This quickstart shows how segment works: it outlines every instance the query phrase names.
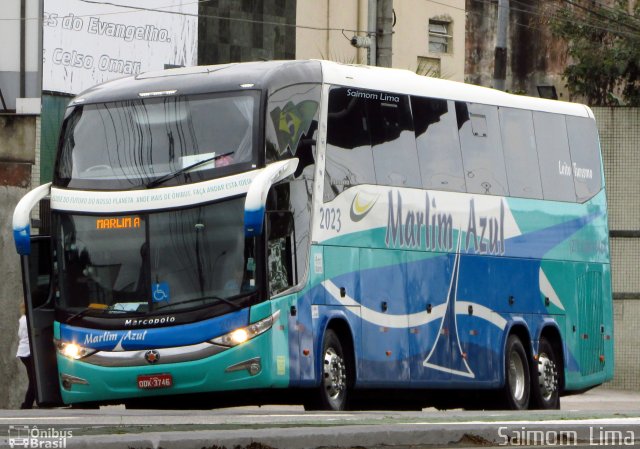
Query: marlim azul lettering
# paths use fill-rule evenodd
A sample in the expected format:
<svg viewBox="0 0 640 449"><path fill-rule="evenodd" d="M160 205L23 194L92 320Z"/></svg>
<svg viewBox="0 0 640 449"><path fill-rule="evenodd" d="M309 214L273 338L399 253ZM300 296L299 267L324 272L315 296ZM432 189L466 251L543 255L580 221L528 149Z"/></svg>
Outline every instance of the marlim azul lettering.
<svg viewBox="0 0 640 449"><path fill-rule="evenodd" d="M440 211L435 198L426 193L425 206L423 210L403 210L402 196L397 191L397 201L394 206L393 191L388 192L388 220L385 241L387 247L395 247L436 251L452 251L454 246L454 236L453 217L451 213ZM505 211L503 200L500 201L499 217L487 216L477 216L475 206L475 199L471 198L469 203L468 222L465 237L461 250L468 252L472 250L477 254L485 254L496 255L505 253L504 222Z"/></svg>

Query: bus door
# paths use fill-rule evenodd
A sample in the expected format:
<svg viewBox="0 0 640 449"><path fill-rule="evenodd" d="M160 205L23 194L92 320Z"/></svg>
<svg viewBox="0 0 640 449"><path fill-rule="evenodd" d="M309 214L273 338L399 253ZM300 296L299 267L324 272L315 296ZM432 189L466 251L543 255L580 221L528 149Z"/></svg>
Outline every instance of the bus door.
<svg viewBox="0 0 640 449"><path fill-rule="evenodd" d="M53 406L62 405L58 376L53 328L54 316L54 301L51 286L52 258L51 247L51 240L49 236L31 236L31 251L29 255L21 255L21 265L23 281L23 289L25 306L29 331L30 346L36 383L36 398L39 406Z"/></svg>

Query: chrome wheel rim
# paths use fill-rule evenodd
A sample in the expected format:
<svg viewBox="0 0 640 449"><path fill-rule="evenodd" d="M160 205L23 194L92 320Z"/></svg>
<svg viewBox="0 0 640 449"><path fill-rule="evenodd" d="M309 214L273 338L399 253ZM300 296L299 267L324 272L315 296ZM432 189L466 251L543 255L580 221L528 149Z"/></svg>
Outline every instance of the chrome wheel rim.
<svg viewBox="0 0 640 449"><path fill-rule="evenodd" d="M555 362L544 353L539 355L538 362L538 366L539 386L542 398L547 402L557 390L558 380L557 370Z"/></svg>
<svg viewBox="0 0 640 449"><path fill-rule="evenodd" d="M346 387L346 370L344 360L332 347L326 349L324 356L323 377L324 387L328 398L333 401L339 400Z"/></svg>
<svg viewBox="0 0 640 449"><path fill-rule="evenodd" d="M524 364L518 352L516 351L511 351L509 363L509 381L512 397L517 401L523 401L525 390L525 379L526 381Z"/></svg>

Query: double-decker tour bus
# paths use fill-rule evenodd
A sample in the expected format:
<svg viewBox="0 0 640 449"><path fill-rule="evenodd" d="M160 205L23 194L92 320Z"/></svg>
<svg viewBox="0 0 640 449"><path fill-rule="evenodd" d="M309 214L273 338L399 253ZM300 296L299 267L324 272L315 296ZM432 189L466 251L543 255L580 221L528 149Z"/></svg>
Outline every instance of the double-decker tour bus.
<svg viewBox="0 0 640 449"><path fill-rule="evenodd" d="M72 99L63 122L53 181L29 192L16 207L12 226L21 260L40 404L72 404L204 397L203 393L226 392L249 401L263 393L304 403L307 408L343 410L384 390L373 406L384 408L403 393L418 406L453 397L463 400L485 390L483 407L558 408L560 396L601 384L613 375L613 332L606 196L597 129L592 111L583 105L519 96L402 71L318 61L274 61L176 69L143 74L105 83ZM46 197L51 202L46 235L30 238L30 210Z"/></svg>

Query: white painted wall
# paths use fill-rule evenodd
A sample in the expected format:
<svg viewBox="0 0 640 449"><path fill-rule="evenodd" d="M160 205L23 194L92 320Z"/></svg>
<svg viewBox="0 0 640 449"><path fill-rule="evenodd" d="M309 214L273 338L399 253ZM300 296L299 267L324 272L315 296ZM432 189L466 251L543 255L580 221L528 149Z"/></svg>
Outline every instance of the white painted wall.
<svg viewBox="0 0 640 449"><path fill-rule="evenodd" d="M440 58L441 66L441 77L449 80L464 81L465 39L465 0L449 0L434 2L427 0L397 0L393 2L396 15L396 24L394 28L393 43L393 67L416 71L418 57ZM429 44L428 25L430 19L443 19L450 20L452 39L451 37L452 49L447 53L429 53Z"/></svg>
<svg viewBox="0 0 640 449"><path fill-rule="evenodd" d="M21 77L20 70L21 61L20 48L20 39L21 19L20 14L21 0L3 0L0 5L0 42L2 46L0 53L0 87L5 101L9 109L16 109L16 99L20 94L20 81ZM38 74L40 60L39 17L40 0L25 0L25 63L24 84L26 97L38 97L40 93L40 82ZM40 108L27 107L29 113Z"/></svg>
<svg viewBox="0 0 640 449"><path fill-rule="evenodd" d="M18 71L20 66L19 59L20 50L18 45L13 45L14 42L19 42L20 30L20 0L11 0L3 2L3 6L0 10L0 42L4 43L2 50L2 56L0 59L0 72L7 71ZM5 45L10 42L12 45Z"/></svg>
<svg viewBox="0 0 640 449"><path fill-rule="evenodd" d="M44 50L43 86L45 90L76 94L104 81L154 70L161 70L167 65L193 66L197 64L198 1L184 3L179 0L168 0L163 3L162 10L179 13L158 12L135 8L153 8L158 6L156 0L121 0L116 4L129 6L123 7L106 4L86 3L79 0L44 0Z"/></svg>
<svg viewBox="0 0 640 449"><path fill-rule="evenodd" d="M3 0L0 9L0 42L3 42L0 60L0 72L7 72L12 71L19 72L20 68L20 10L21 0ZM38 67L38 30L39 0L27 0L25 13L26 17L26 71L37 71Z"/></svg>

